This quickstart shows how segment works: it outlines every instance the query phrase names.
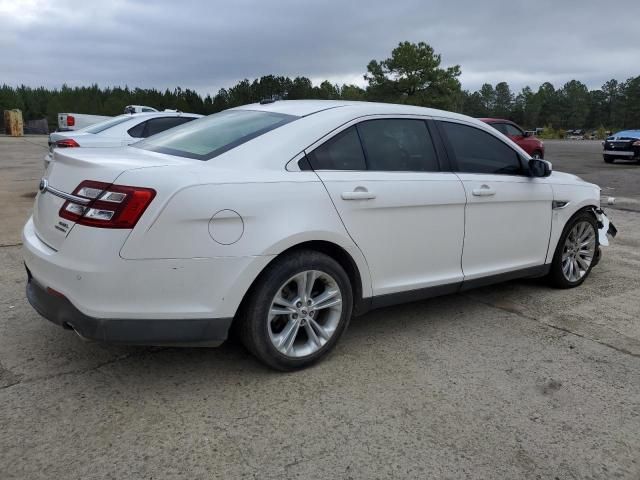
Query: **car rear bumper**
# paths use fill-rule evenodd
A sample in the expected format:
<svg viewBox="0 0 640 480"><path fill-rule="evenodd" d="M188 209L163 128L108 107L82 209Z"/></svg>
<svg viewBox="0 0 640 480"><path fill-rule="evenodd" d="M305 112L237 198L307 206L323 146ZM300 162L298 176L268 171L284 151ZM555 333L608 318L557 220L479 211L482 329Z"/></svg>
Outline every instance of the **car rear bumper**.
<svg viewBox="0 0 640 480"><path fill-rule="evenodd" d="M30 218L23 230L23 260L34 278L42 285L59 291L84 315L95 318L134 319L177 319L230 318L234 316L246 292L255 278L270 261L273 256L153 259L127 260L119 257L119 251L130 232L123 229L100 229L76 225L56 250L44 243L36 232L34 222Z"/></svg>
<svg viewBox="0 0 640 480"><path fill-rule="evenodd" d="M46 319L60 326L73 329L83 338L117 344L173 346L218 346L225 340L233 318L195 319L131 319L97 318L85 315L79 310L63 295L41 285L27 269L28 280L26 290L28 300L35 310Z"/></svg>

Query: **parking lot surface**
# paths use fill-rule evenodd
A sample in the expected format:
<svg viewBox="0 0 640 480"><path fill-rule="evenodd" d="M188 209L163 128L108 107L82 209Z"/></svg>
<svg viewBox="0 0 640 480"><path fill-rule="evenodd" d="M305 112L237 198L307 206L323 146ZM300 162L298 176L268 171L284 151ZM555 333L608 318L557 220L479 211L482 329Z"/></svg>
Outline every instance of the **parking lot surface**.
<svg viewBox="0 0 640 480"><path fill-rule="evenodd" d="M556 169L575 173L602 186L604 194L621 198L617 208L607 209L620 234L583 286L572 290L554 290L535 280L517 281L406 305L379 310L355 319L336 349L326 360L305 371L286 374L269 371L232 341L217 349L133 348L82 342L75 334L48 323L30 307L24 297L25 275L20 249L20 230L28 215L41 173L46 137L0 138L0 462L0 479L185 478L559 478L640 478L640 165L602 163L599 142L547 142L547 155Z"/></svg>

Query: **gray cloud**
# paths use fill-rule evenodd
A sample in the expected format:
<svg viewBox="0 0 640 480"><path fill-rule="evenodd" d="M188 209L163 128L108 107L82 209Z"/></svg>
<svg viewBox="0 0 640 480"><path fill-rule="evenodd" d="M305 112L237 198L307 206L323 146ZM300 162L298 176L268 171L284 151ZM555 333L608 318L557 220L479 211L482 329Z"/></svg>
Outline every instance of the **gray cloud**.
<svg viewBox="0 0 640 480"><path fill-rule="evenodd" d="M639 74L640 54L637 32L640 4L635 0L619 0L612 11L604 3L571 1L504 2L496 0L472 1L369 0L357 2L326 0L321 2L241 0L226 2L199 0L160 0L148 3L141 0L92 1L78 0L0 0L0 82L35 86L86 85L91 83L161 88L179 86L210 94L239 80L268 74L305 75L317 81L327 78L334 82L363 83L362 76L370 59L385 59L400 40L425 41L442 54L444 65L461 64L463 88L476 89L484 82L508 81L516 90L527 84L535 88L543 81L551 81L558 86L575 77L594 89L610 78L624 79Z"/></svg>

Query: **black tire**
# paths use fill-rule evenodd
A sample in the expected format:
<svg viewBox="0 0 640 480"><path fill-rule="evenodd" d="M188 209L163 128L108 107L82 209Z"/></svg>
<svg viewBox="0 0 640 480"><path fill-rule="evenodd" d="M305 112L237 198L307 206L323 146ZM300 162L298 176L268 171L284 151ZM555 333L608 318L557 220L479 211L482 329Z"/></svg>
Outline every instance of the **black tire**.
<svg viewBox="0 0 640 480"><path fill-rule="evenodd" d="M565 226L558 242L554 255L550 271L547 278L551 286L564 289L577 287L583 283L599 260L598 224L594 215L588 211L584 210L579 212L570 219ZM594 257L589 267L584 275L576 281L571 281L566 278L562 270L562 255L565 242L572 228L578 223L584 221L588 221L594 229L595 239L595 250Z"/></svg>
<svg viewBox="0 0 640 480"><path fill-rule="evenodd" d="M532 159L533 158L543 159L543 155L542 151L538 150L535 150L532 155Z"/></svg>
<svg viewBox="0 0 640 480"><path fill-rule="evenodd" d="M299 250L287 254L273 261L257 279L240 311L238 328L240 340L251 353L268 366L281 371L289 371L307 367L326 355L335 345L348 326L352 314L353 302L352 287L348 276L339 263L327 255L313 250ZM326 273L334 279L342 297L342 311L334 332L327 342L312 354L300 357L287 356L277 350L270 338L268 317L272 301L281 286L295 275L308 270L314 270Z"/></svg>
<svg viewBox="0 0 640 480"><path fill-rule="evenodd" d="M593 261L592 268L596 266L597 266L600 261L602 256L602 252L600 247L599 246L596 250L596 253Z"/></svg>
<svg viewBox="0 0 640 480"><path fill-rule="evenodd" d="M603 155L604 162L607 163L613 163L615 159L616 158L610 155Z"/></svg>

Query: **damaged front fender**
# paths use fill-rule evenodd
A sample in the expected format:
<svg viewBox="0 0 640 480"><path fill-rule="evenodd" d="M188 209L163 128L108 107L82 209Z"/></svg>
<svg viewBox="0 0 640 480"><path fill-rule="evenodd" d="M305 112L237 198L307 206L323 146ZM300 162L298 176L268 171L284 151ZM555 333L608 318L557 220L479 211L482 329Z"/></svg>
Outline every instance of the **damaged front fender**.
<svg viewBox="0 0 640 480"><path fill-rule="evenodd" d="M609 237L615 238L617 231L616 227L610 221L602 209L593 207L593 211L598 221L598 234L599 244L602 246L609 246Z"/></svg>

